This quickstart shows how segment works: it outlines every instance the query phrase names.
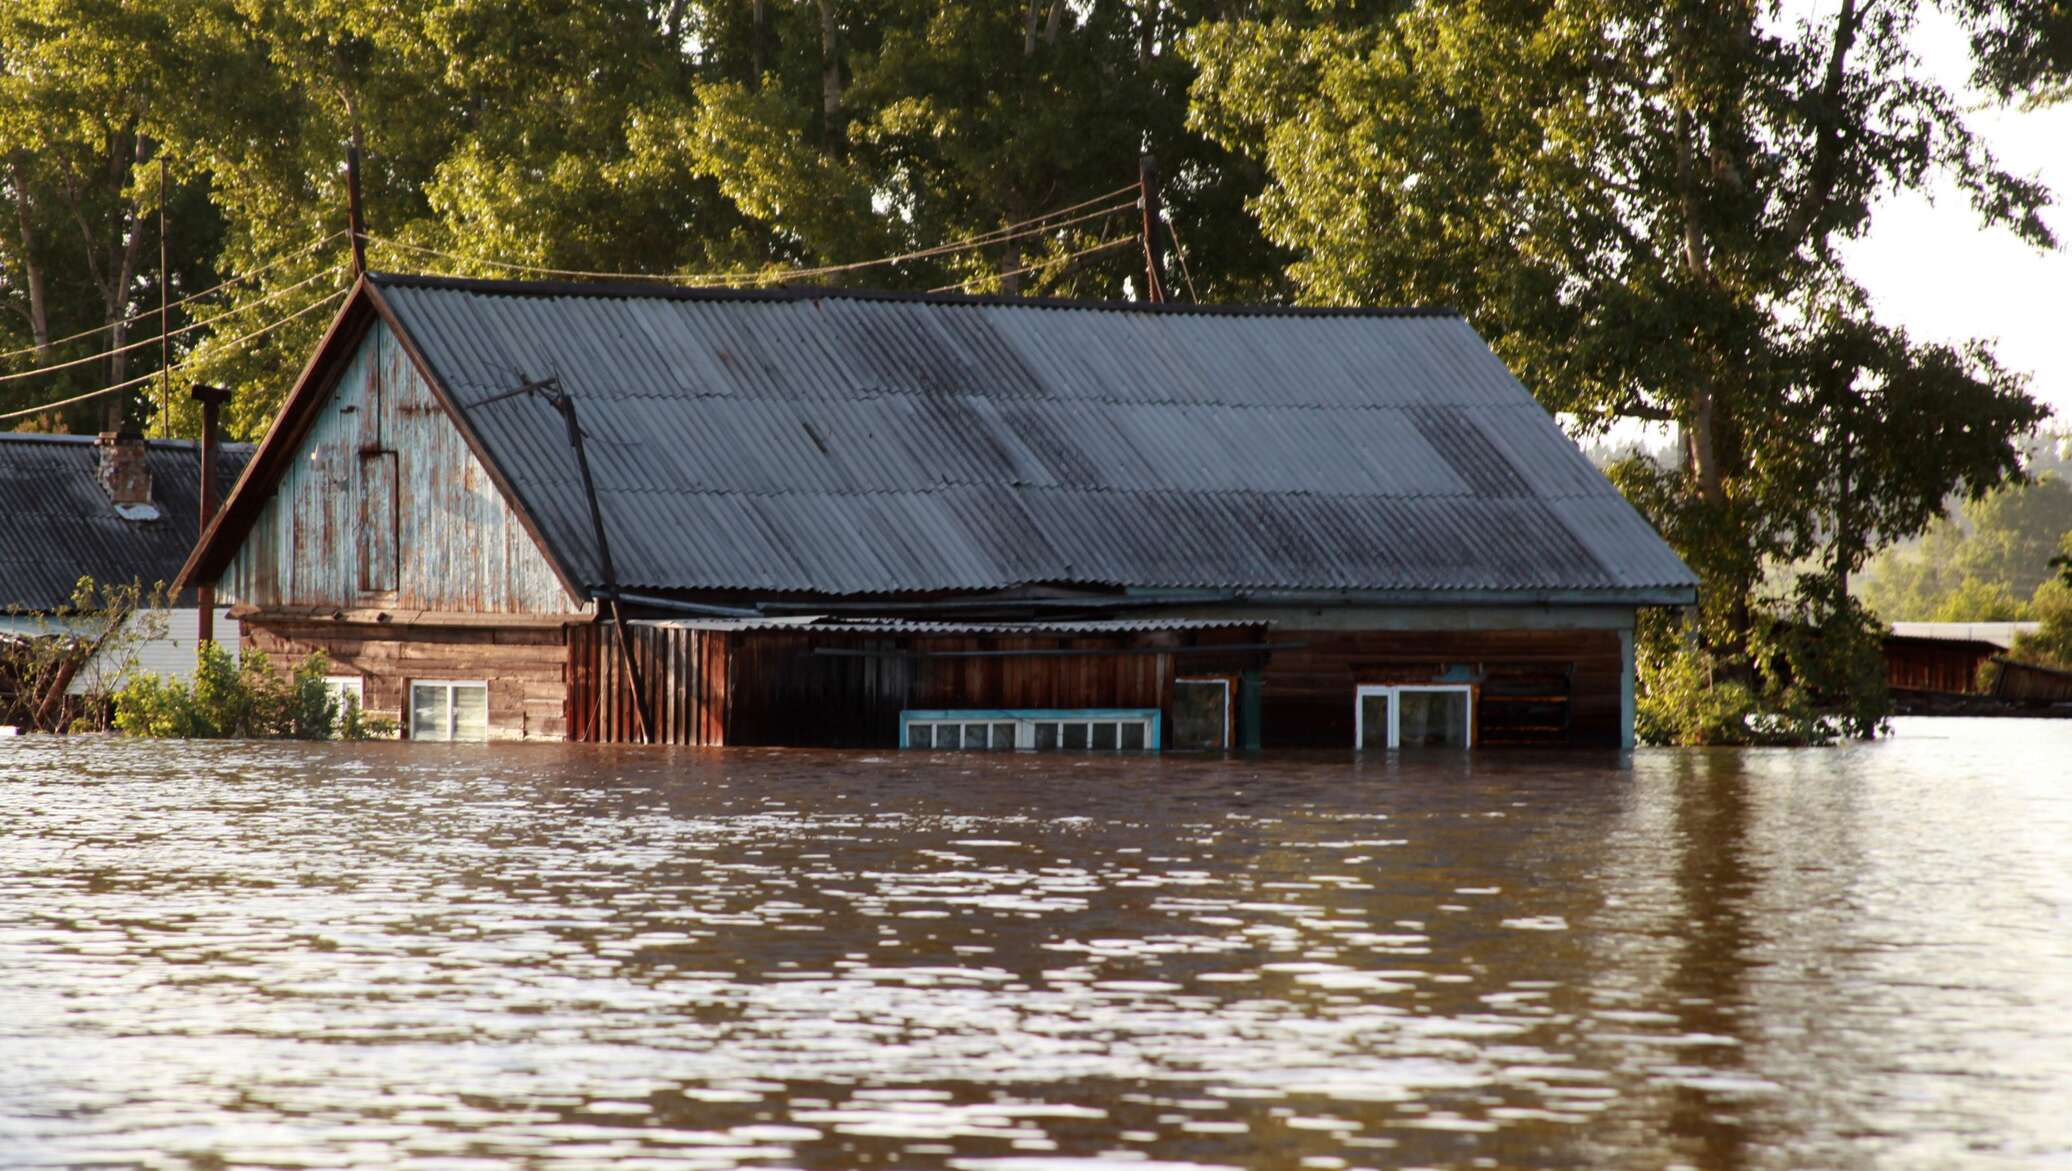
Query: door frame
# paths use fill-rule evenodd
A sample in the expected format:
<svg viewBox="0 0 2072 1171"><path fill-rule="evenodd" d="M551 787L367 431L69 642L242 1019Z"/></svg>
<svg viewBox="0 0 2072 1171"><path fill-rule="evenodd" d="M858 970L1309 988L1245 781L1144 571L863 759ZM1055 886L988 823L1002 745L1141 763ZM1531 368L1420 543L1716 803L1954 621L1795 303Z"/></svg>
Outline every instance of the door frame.
<svg viewBox="0 0 2072 1171"><path fill-rule="evenodd" d="M1475 688L1471 683L1391 683L1387 684L1357 684L1355 691L1355 750L1365 747L1363 699L1372 695L1386 696L1387 724L1385 743L1388 750L1400 749L1400 711L1396 696L1403 692L1458 692L1464 695L1466 702L1464 748L1474 747L1475 719Z"/></svg>

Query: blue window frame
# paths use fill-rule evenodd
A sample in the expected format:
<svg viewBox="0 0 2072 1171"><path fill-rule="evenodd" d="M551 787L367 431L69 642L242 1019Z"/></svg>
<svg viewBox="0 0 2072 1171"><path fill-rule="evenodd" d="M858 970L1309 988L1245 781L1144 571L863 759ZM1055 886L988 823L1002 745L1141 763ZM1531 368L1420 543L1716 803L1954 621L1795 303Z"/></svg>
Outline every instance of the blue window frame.
<svg viewBox="0 0 2072 1171"><path fill-rule="evenodd" d="M1157 708L1117 708L1111 709L912 709L900 713L900 747L944 751L1080 751L1156 752L1161 748L1161 714Z"/></svg>

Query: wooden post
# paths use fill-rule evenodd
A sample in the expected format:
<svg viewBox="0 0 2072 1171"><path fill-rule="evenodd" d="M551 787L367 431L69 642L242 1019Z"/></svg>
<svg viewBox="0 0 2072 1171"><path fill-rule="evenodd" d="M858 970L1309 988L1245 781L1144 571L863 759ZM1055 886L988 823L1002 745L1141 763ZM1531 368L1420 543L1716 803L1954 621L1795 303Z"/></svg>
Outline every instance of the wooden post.
<svg viewBox="0 0 2072 1171"><path fill-rule="evenodd" d="M197 539L206 532L218 510L216 460L219 443L219 413L221 405L232 395L226 388L197 384L191 388L190 397L201 405L202 419L200 450L199 520ZM214 641L213 618L214 601L212 585L197 585L195 589L197 612L197 651L200 644Z"/></svg>
<svg viewBox="0 0 2072 1171"><path fill-rule="evenodd" d="M1164 303L1167 299L1167 285L1162 269L1163 242L1162 233L1162 212L1158 191L1158 174L1156 160L1151 154L1140 155L1140 205L1142 209L1142 238L1146 261L1146 300L1152 303Z"/></svg>
<svg viewBox="0 0 2072 1171"><path fill-rule="evenodd" d="M347 184L349 232L352 248L355 278L366 273L365 242L365 226L360 179L360 154L359 135L356 127L347 149Z"/></svg>

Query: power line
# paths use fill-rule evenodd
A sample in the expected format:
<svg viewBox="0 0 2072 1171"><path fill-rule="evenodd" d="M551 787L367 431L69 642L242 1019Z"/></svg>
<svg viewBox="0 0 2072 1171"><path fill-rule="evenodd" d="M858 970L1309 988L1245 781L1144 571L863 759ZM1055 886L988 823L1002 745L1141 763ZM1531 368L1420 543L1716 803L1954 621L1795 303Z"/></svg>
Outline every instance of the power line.
<svg viewBox="0 0 2072 1171"><path fill-rule="evenodd" d="M930 292L966 291L970 285L987 280L1029 273L1082 257L1137 242L1139 236L1133 235L1117 238L1081 250L1002 272L982 274L957 283L933 288Z"/></svg>
<svg viewBox="0 0 2072 1171"><path fill-rule="evenodd" d="M254 278L319 249L347 233L339 231L319 239L296 251L277 258L262 266L170 303L166 308L178 308ZM159 311L154 310L137 314L38 345L34 345L0 353L0 360L41 351L89 336L157 316Z"/></svg>
<svg viewBox="0 0 2072 1171"><path fill-rule="evenodd" d="M0 374L0 383L16 381L84 365L136 349L158 344L163 340L182 335L228 317L245 312L259 305L268 303L318 280L337 274L339 267L335 265L291 285L285 286L247 304L195 321L159 336L149 337L98 353L47 366Z"/></svg>
<svg viewBox="0 0 2072 1171"><path fill-rule="evenodd" d="M664 274L561 269L479 257L471 257L371 235L367 239L378 245L462 263L486 265L508 271L559 277L714 284L765 284L779 281L824 276L943 255L1053 231L1136 207L1134 199L1065 219L1056 218L1135 189L1133 185L1107 195L1052 211L1041 216L942 244L899 254L836 265L754 272L721 272L682 274Z"/></svg>
<svg viewBox="0 0 2072 1171"><path fill-rule="evenodd" d="M142 384L159 377L160 371L154 371L123 382L53 402L0 414L0 422L40 414L97 398ZM340 289L292 314L234 338L228 339L218 344L225 347L238 345L273 331L346 295L349 290ZM172 366L171 370L183 370L202 361L202 357L191 357Z"/></svg>

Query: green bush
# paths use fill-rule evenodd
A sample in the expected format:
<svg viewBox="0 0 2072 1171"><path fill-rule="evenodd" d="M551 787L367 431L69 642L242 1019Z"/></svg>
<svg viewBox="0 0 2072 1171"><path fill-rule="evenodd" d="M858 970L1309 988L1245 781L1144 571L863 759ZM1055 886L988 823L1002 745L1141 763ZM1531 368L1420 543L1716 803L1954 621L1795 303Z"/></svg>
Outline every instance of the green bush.
<svg viewBox="0 0 2072 1171"><path fill-rule="evenodd" d="M201 645L192 684L145 674L135 677L115 698L115 729L130 736L165 738L365 739L393 735L395 723L363 716L355 699L341 705L324 685L330 663L322 653L312 653L284 676L263 652L250 652L237 661L213 641Z"/></svg>

